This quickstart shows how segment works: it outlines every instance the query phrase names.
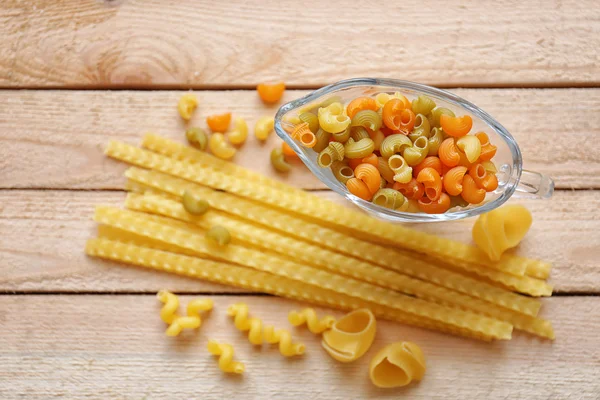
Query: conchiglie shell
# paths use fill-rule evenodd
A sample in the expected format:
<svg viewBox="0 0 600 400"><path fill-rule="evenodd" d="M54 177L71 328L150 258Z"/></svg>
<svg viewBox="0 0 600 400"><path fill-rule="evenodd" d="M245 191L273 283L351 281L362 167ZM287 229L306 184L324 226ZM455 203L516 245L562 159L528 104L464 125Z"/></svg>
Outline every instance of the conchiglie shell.
<svg viewBox="0 0 600 400"><path fill-rule="evenodd" d="M375 386L382 388L390 388L406 386L413 381L421 381L426 371L426 363L424 355L419 346L411 342L396 342L388 345L379 351L371 360L369 366L369 375L372 382Z"/></svg>
<svg viewBox="0 0 600 400"><path fill-rule="evenodd" d="M323 333L322 345L327 352L332 358L345 363L355 361L366 353L371 346L374 340L376 332L376 321L372 312L367 309L359 309L351 312L337 321L330 330Z"/></svg>
<svg viewBox="0 0 600 400"><path fill-rule="evenodd" d="M509 205L491 211L478 217L473 227L472 233L473 239L479 248L488 255L492 261L498 261L503 253L507 249L515 247L520 243L528 231L532 223L532 218L531 214L524 206L518 205Z"/></svg>

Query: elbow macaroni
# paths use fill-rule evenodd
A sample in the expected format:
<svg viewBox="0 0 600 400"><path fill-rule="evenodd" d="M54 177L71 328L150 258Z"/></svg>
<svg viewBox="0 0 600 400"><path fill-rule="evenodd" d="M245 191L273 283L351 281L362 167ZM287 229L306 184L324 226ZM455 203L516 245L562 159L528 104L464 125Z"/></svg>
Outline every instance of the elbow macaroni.
<svg viewBox="0 0 600 400"><path fill-rule="evenodd" d="M221 133L213 133L209 140L208 146L212 153L217 157L226 160L230 159L236 154L236 149L228 144L225 139L224 135Z"/></svg>
<svg viewBox="0 0 600 400"><path fill-rule="evenodd" d="M274 128L274 118L266 116L259 118L255 125L254 130L255 135L257 139L264 141L267 139Z"/></svg>
<svg viewBox="0 0 600 400"><path fill-rule="evenodd" d="M243 144L246 140L248 135L248 127L246 122L242 117L237 117L234 121L234 129L227 133L227 138L232 144L237 145Z"/></svg>
<svg viewBox="0 0 600 400"><path fill-rule="evenodd" d="M318 113L318 118L320 126L325 130L332 133L342 132L350 125L351 119L345 114L343 105L337 101L327 106L319 108Z"/></svg>
<svg viewBox="0 0 600 400"><path fill-rule="evenodd" d="M198 105L198 101L196 96L192 93L185 93L180 99L178 103L178 111L182 119L188 122L191 118L193 113Z"/></svg>

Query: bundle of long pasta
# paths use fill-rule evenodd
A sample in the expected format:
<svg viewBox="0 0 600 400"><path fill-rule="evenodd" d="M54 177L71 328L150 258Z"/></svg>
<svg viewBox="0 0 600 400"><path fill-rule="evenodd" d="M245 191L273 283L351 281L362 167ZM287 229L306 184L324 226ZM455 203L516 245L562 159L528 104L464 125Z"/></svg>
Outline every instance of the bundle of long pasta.
<svg viewBox="0 0 600 400"><path fill-rule="evenodd" d="M553 290L543 279L549 275L549 264L520 257L504 255L498 263L487 262L478 249L464 244L381 222L209 155L153 135L144 138L144 150L112 141L106 151L109 156L146 169L132 168L126 172L130 194L125 202L129 211L106 207L97 208L95 218L101 225L100 238L89 241L86 251L91 255L195 277L343 309L369 308L379 317L449 333L486 340L510 338L513 327L547 338L555 337L550 323L537 317L540 301L514 292L546 297ZM201 215L191 215L180 202L186 191L207 202L211 210ZM221 246L204 239L204 231L216 225L230 229L232 244Z"/></svg>

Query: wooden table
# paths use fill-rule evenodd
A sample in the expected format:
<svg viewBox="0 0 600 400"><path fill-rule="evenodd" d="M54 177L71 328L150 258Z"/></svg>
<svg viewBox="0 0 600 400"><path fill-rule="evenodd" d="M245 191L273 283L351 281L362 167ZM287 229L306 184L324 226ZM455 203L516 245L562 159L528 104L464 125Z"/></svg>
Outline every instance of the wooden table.
<svg viewBox="0 0 600 400"><path fill-rule="evenodd" d="M302 2L191 1L3 0L0 4L0 214L0 398L139 399L303 398L518 399L600 399L600 160L600 8L595 0L496 1L382 2L363 3L309 0ZM505 125L521 145L526 167L553 176L558 189L551 201L522 201L534 213L534 226L517 253L553 261L554 297L544 300L542 315L554 322L557 338L552 344L517 332L511 342L486 344L381 321L374 350L393 340L411 340L421 344L430 366L423 382L401 390L376 390L367 379L367 358L345 366L330 359L321 349L318 338L303 330L293 333L307 345L307 355L294 361L282 358L277 351L253 349L225 316L226 305L242 300L267 322L285 325L287 312L302 305L289 301L234 290L230 288L89 259L83 255L84 242L96 232L91 217L94 204L121 204L124 198L122 174L125 166L105 158L101 151L110 138L137 143L144 132L151 131L181 140L184 128L174 107L183 90L194 88L201 103L192 123L201 125L208 114L229 111L255 121L259 116L275 114L276 107L264 108L252 88L262 81L284 80L289 86L284 102L325 84L355 76L402 78L445 87L483 107ZM165 336L155 292L163 287L185 295L183 299L211 295L216 306L198 333L187 332L175 340ZM205 348L208 337L231 342L248 370L243 377L224 376ZM278 140L273 136L264 147L250 140L235 158L237 163L274 177L266 154ZM471 221L416 227L468 242ZM299 164L285 180L300 187L335 198Z"/></svg>

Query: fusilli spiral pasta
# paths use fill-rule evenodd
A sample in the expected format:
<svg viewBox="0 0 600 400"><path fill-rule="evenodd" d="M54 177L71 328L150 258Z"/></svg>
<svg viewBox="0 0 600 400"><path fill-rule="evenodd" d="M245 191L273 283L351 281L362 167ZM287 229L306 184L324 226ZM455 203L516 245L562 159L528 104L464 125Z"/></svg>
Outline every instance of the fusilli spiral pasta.
<svg viewBox="0 0 600 400"><path fill-rule="evenodd" d="M210 339L207 346L210 353L219 357L218 363L219 367L223 372L241 374L245 371L245 367L243 363L234 361L233 360L234 351L232 346L229 344L219 343L211 339Z"/></svg>
<svg viewBox="0 0 600 400"><path fill-rule="evenodd" d="M313 308L306 308L300 311L293 310L289 312L288 319L291 324L296 327L306 324L311 332L315 334L319 334L326 330L331 328L336 320L333 316L326 316L320 319L318 318L316 313Z"/></svg>

